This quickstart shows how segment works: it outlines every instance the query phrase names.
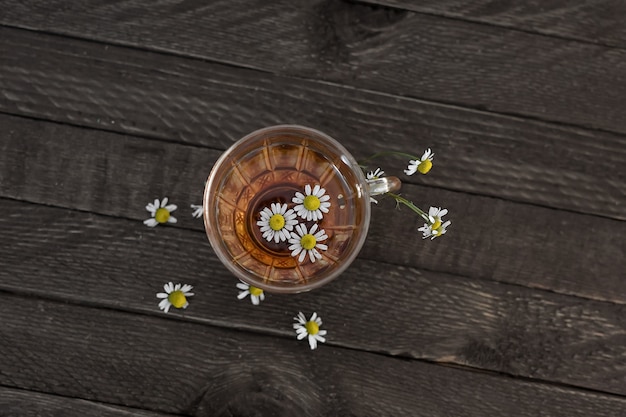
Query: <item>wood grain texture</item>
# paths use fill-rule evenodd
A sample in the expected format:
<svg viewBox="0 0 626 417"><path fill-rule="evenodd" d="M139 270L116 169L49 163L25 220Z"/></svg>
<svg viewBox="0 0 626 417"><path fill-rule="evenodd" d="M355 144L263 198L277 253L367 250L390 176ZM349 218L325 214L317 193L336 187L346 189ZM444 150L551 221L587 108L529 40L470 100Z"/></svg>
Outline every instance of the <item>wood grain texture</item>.
<svg viewBox="0 0 626 417"><path fill-rule="evenodd" d="M0 387L0 417L46 417L50 416L69 417L174 417L174 415L141 410L73 398L69 398L29 391Z"/></svg>
<svg viewBox="0 0 626 417"><path fill-rule="evenodd" d="M65 1L4 0L0 2L3 12L1 24L192 56L304 78L324 80L351 86L509 114L513 114L625 133L626 123L622 111L626 94L626 50L531 34L503 28L363 4L331 0L215 1L210 4L167 0L156 3L137 0L105 2L90 0L68 6Z"/></svg>
<svg viewBox="0 0 626 417"><path fill-rule="evenodd" d="M359 259L336 281L320 290L298 295L270 295L259 308L237 298L236 279L223 267L212 251L203 233L169 227L149 229L139 222L0 199L0 228L3 232L0 253L4 265L0 273L0 289L85 304L158 314L156 294L168 279L193 284L196 295L183 315L186 319L218 326L290 337L291 329L280 325L301 310L321 313L330 335L328 345L467 366L620 394L626 394L626 306L587 300L517 286L472 280L462 277Z"/></svg>
<svg viewBox="0 0 626 417"><path fill-rule="evenodd" d="M390 6L413 11L514 28L523 31L540 33L546 35L580 40L593 43L624 48L626 44L626 27L618 16L626 16L626 3L620 0L596 0L592 1L578 0L549 0L520 2L511 0L498 1L484 0L359 0L359 2Z"/></svg>
<svg viewBox="0 0 626 417"><path fill-rule="evenodd" d="M1 334L0 343L5 354L0 355L0 383L7 386L39 390L66 396L83 396L87 399L169 413L181 413L193 416L361 416L503 416L618 416L626 405L624 398L579 391L413 361L409 361L327 346L311 352L306 345L291 338L270 337L181 321L27 298L3 293L0 297ZM288 329L291 323L287 320L278 327Z"/></svg>
<svg viewBox="0 0 626 417"><path fill-rule="evenodd" d="M415 200L418 205L434 204L449 207L453 224L445 239L423 241L417 231L421 224L407 209L396 213L392 202L383 201L375 208L368 238L362 252L362 257L395 264L455 274L473 278L500 281L626 304L626 289L622 274L626 263L625 250L626 222L526 205L412 184L404 184L404 195ZM205 180L221 151L169 143L9 116L0 116L8 135L0 144L0 196L142 221L148 214L144 208L147 203L166 196L181 207L177 215L180 227L202 230L202 222L192 218L188 204L200 204Z"/></svg>
<svg viewBox="0 0 626 417"><path fill-rule="evenodd" d="M626 220L626 173L622 168L626 155L626 136L565 127L439 105L308 81L298 80L198 61L61 38L12 29L0 29L0 52L5 58L0 63L0 111L80 125L221 149L225 149L237 139L260 127L283 123L295 123L317 127L337 138L359 158L383 149L418 153L431 146L436 152L435 169L427 178L403 177L406 181L460 191ZM381 161L386 170L405 162L396 160Z"/></svg>

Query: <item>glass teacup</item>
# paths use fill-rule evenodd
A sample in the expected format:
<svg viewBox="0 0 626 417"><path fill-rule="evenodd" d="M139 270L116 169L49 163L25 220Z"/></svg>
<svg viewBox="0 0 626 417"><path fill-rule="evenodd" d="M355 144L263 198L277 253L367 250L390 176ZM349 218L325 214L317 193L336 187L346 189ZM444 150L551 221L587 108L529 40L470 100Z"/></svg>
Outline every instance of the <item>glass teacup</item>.
<svg viewBox="0 0 626 417"><path fill-rule="evenodd" d="M280 125L261 129L251 133L234 144L216 162L207 181L203 200L204 220L208 238L218 257L235 276L248 284L270 292L291 293L306 291L324 285L341 274L357 256L366 238L370 219L370 196L396 190L401 186L396 177L389 177L368 181L357 162L344 147L331 137L314 129L293 125Z"/></svg>

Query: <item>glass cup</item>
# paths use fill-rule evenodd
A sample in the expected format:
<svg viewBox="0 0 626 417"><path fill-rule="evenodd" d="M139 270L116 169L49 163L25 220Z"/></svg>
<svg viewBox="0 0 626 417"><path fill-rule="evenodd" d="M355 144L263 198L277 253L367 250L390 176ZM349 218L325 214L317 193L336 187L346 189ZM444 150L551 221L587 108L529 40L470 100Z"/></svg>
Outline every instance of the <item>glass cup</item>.
<svg viewBox="0 0 626 417"><path fill-rule="evenodd" d="M370 196L400 189L400 181L395 177L367 180L357 162L344 147L331 137L314 129L293 125L280 125L261 129L251 133L234 144L219 158L208 177L203 200L203 215L208 238L219 259L237 277L248 284L269 292L294 293L306 291L322 286L340 275L357 256L366 238L370 219Z"/></svg>

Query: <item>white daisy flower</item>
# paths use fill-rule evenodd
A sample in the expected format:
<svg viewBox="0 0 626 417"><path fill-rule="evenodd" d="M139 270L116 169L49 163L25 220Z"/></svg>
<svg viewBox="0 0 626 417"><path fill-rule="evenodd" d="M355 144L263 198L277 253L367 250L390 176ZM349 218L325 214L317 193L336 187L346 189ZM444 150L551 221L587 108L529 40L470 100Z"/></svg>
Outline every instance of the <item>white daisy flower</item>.
<svg viewBox="0 0 626 417"><path fill-rule="evenodd" d="M316 184L312 190L310 185L308 183L305 187L305 194L296 191L295 197L292 198L292 202L297 204L294 209L300 217L308 221L317 221L323 218L323 213L328 213L331 204L329 201L331 196L325 195L325 189Z"/></svg>
<svg viewBox="0 0 626 417"><path fill-rule="evenodd" d="M379 168L378 168L374 171L370 171L370 172L366 174L366 179L369 180L373 180L381 178L383 175L384 177L384 171L383 171Z"/></svg>
<svg viewBox="0 0 626 417"><path fill-rule="evenodd" d="M157 293L156 298L162 299L159 304L159 308L166 313L168 312L171 306L185 309L189 305L186 297L190 297L194 295L194 293L188 292L194 288L187 284L181 285L180 283L175 285L171 282L168 282L164 287L165 292Z"/></svg>
<svg viewBox="0 0 626 417"><path fill-rule="evenodd" d="M296 215L293 209L287 210L287 204L272 203L271 208L265 207L260 213L261 218L257 223L263 235L262 236L268 241L274 240L276 243L287 240L290 236L290 232L293 230L293 226L297 224Z"/></svg>
<svg viewBox="0 0 626 417"><path fill-rule="evenodd" d="M192 214L193 217L195 218L199 218L202 216L203 212L203 206L201 205L197 205L191 204L190 207L194 210Z"/></svg>
<svg viewBox="0 0 626 417"><path fill-rule="evenodd" d="M291 256L299 256L298 261L303 262L307 253L312 263L317 259L321 259L321 255L317 250L327 250L328 248L326 244L317 243L327 239L328 237L323 229L317 231L318 224L314 224L308 232L305 224L299 224L295 226L297 232L292 232L291 234L289 250L291 250Z"/></svg>
<svg viewBox="0 0 626 417"><path fill-rule="evenodd" d="M297 322L292 325L295 330L297 335L297 339L301 340L308 336L308 339L311 350L317 349L317 342L324 342L327 340L323 337L327 334L327 330L320 330L319 327L323 324L321 319L315 311L308 322L302 312L299 312L297 317L293 317Z"/></svg>
<svg viewBox="0 0 626 417"><path fill-rule="evenodd" d="M428 215L430 223L425 223L423 227L419 228L418 231L422 231L424 240L430 236L431 240L442 235L446 233L446 229L452 223L449 221L444 222L446 223L442 223L442 217L448 213L448 210L435 207L430 207Z"/></svg>
<svg viewBox="0 0 626 417"><path fill-rule="evenodd" d="M253 305L259 305L260 301L263 301L265 297L264 292L262 289L250 285L242 281L236 284L237 288L241 290L237 297L240 300L244 298L249 294L251 301Z"/></svg>
<svg viewBox="0 0 626 417"><path fill-rule="evenodd" d="M375 180L380 178L385 175L384 174L384 170L383 172L380 168L378 168L374 171L370 171L370 172L366 174L366 179L369 181ZM370 198L370 203L374 203L377 204L378 202L377 200L371 197Z"/></svg>
<svg viewBox="0 0 626 417"><path fill-rule="evenodd" d="M408 175L412 175L418 171L423 174L427 173L431 170L432 166L432 162L434 155L429 147L423 154L419 160L410 160L408 167L404 172Z"/></svg>
<svg viewBox="0 0 626 417"><path fill-rule="evenodd" d="M173 204L168 204L168 199L166 196L162 201L158 201L160 200L155 198L154 203L150 203L146 206L146 210L149 211L152 217L148 219L144 220L144 224L150 227L154 227L159 224L170 223L176 223L177 219L170 214L177 209L177 206Z"/></svg>

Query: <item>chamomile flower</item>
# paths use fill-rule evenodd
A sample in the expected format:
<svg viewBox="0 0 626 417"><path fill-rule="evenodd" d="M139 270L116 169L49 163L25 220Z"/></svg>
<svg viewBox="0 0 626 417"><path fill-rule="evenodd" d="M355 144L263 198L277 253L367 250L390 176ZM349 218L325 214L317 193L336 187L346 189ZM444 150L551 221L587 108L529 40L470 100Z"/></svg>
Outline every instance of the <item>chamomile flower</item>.
<svg viewBox="0 0 626 417"><path fill-rule="evenodd" d="M158 201L160 200L155 198L154 203L150 203L146 206L146 210L149 211L152 217L148 219L144 220L144 224L150 227L154 227L159 224L170 223L176 223L177 221L176 217L171 216L171 212L175 211L178 207L174 204L168 204L168 199L166 196L162 201Z"/></svg>
<svg viewBox="0 0 626 417"><path fill-rule="evenodd" d="M369 182L370 181L376 180L384 176L384 171L383 171L379 168L378 167L375 171L371 171L366 174L366 178ZM377 204L378 202L377 200L371 197L370 198L370 203L374 203Z"/></svg>
<svg viewBox="0 0 626 417"><path fill-rule="evenodd" d="M292 198L292 202L298 204L293 208L300 217L308 221L317 221L323 218L323 213L328 213L331 203L327 200L330 200L330 196L324 194L326 190L319 185L316 185L312 190L311 185L307 184L305 187L305 194L296 191L295 197Z"/></svg>
<svg viewBox="0 0 626 417"><path fill-rule="evenodd" d="M448 210L435 207L430 207L428 214L429 223L425 223L423 227L419 228L418 231L422 231L424 240L430 236L431 240L442 235L446 233L446 229L452 223L449 221L444 222L446 223L442 223L442 217L448 213Z"/></svg>
<svg viewBox="0 0 626 417"><path fill-rule="evenodd" d="M434 155L429 147L423 154L419 160L410 160L408 167L404 172L408 175L412 175L418 171L422 174L426 174L431 170L432 166L432 162Z"/></svg>
<svg viewBox="0 0 626 417"><path fill-rule="evenodd" d="M366 179L369 180L373 180L381 178L386 173L379 168L378 167L375 171L371 171L366 174Z"/></svg>
<svg viewBox="0 0 626 417"><path fill-rule="evenodd" d="M203 207L204 206L200 205L191 204L190 207L194 210L192 214L193 217L196 218L200 218L202 215L203 211Z"/></svg>
<svg viewBox="0 0 626 417"><path fill-rule="evenodd" d="M165 292L157 293L156 298L162 299L159 304L159 308L166 313L168 312L171 306L185 309L188 305L187 297L191 297L195 294L189 291L193 289L192 285L185 284L183 285L179 283L175 285L171 282L164 284Z"/></svg>
<svg viewBox="0 0 626 417"><path fill-rule="evenodd" d="M296 215L293 209L287 210L287 204L271 203L271 208L265 207L260 213L261 218L257 223L264 238L268 241L274 240L276 243L287 240L290 236L291 229L293 231L293 226L297 224Z"/></svg>
<svg viewBox="0 0 626 417"><path fill-rule="evenodd" d="M324 337L328 332L325 330L320 330L319 327L323 324L321 319L315 311L307 322L305 315L301 312L299 312L297 317L293 317L296 322L292 325L297 335L297 339L301 340L308 336L308 340L311 350L317 349L317 343L327 341Z"/></svg>
<svg viewBox="0 0 626 417"><path fill-rule="evenodd" d="M253 305L259 305L260 301L263 301L265 297L264 292L262 289L250 285L242 281L236 284L237 288L241 290L237 297L240 300L244 298L249 294L250 295L250 299Z"/></svg>
<svg viewBox="0 0 626 417"><path fill-rule="evenodd" d="M299 255L298 260L301 264L308 252L310 261L314 263L316 259L321 259L321 255L317 250L326 250L328 249L327 245L318 242L325 241L328 237L323 229L317 231L318 225L316 222L308 232L305 224L300 224L296 225L296 232L292 232L289 241L290 245L288 249L292 251L290 255L295 257Z"/></svg>

